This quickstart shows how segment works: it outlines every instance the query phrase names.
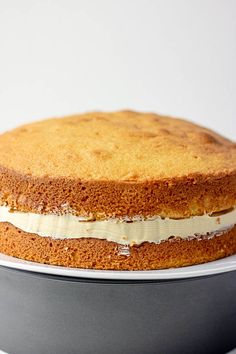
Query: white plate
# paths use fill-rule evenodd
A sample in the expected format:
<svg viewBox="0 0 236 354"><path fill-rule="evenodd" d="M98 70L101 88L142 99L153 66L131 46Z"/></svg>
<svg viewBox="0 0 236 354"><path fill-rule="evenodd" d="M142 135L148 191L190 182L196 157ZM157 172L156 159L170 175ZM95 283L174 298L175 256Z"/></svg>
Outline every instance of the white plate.
<svg viewBox="0 0 236 354"><path fill-rule="evenodd" d="M175 279L195 277L211 275L236 270L236 255L219 260L198 265L173 269L146 271L118 271L100 270L80 269L54 266L31 262L4 255L0 253L0 266L4 266L10 268L38 273L72 277L81 278L99 279L122 280L145 280L168 279Z"/></svg>

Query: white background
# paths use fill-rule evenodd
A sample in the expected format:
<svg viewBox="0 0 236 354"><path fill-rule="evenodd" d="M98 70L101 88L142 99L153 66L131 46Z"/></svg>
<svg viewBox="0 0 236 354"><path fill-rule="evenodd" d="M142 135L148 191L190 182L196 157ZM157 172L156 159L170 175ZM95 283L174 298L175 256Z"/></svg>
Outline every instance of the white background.
<svg viewBox="0 0 236 354"><path fill-rule="evenodd" d="M90 110L112 110L126 108L167 113L188 118L215 129L231 138L236 139L236 0L65 0L0 0L0 130L8 129L20 123L40 118Z"/></svg>

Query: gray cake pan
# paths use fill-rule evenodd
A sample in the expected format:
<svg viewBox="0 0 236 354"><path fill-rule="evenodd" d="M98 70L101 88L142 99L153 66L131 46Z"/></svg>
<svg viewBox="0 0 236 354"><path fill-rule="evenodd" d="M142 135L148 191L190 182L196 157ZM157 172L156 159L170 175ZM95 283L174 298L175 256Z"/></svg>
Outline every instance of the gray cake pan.
<svg viewBox="0 0 236 354"><path fill-rule="evenodd" d="M26 271L0 267L0 348L10 354L123 354L150 354L154 353L167 354L177 354L225 353L236 346L236 271L229 272L210 276L166 281L142 281L96 280L80 278L73 278L34 273Z"/></svg>

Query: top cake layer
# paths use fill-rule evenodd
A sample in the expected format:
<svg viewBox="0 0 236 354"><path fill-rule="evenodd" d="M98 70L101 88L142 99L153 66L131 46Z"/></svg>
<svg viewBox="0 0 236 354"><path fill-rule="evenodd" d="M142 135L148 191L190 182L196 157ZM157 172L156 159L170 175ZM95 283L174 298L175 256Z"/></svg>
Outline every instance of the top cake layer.
<svg viewBox="0 0 236 354"><path fill-rule="evenodd" d="M236 166L236 145L230 141L211 131L186 121L153 114L145 114L124 111L115 113L92 113L56 119L45 120L31 124L25 125L4 134L0 138L0 165L30 176L41 177L45 176L56 177L63 177L86 180L139 181L181 177L194 173L209 174L235 170Z"/></svg>
<svg viewBox="0 0 236 354"><path fill-rule="evenodd" d="M77 214L84 215L90 213L118 216L133 215L150 215L179 216L194 215L229 207L236 203L236 144L209 130L186 121L153 114L124 111L113 113L104 113L98 112L46 120L22 126L0 136L1 200L21 209L42 212L62 210L65 203ZM215 202L213 195L215 189Z"/></svg>

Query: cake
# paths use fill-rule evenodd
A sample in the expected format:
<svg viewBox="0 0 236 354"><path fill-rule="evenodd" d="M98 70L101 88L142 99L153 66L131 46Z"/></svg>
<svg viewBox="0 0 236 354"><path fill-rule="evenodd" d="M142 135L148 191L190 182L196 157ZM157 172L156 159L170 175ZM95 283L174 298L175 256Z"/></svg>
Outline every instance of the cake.
<svg viewBox="0 0 236 354"><path fill-rule="evenodd" d="M123 270L149 270L194 265L222 258L236 253L236 144L210 130L184 120L150 113L141 113L130 111L121 111L110 113L97 112L39 121L19 127L0 136L0 252L8 255L27 260L54 265L83 268Z"/></svg>

